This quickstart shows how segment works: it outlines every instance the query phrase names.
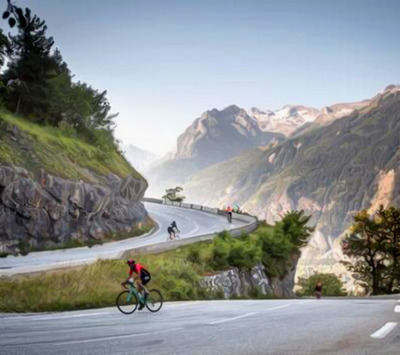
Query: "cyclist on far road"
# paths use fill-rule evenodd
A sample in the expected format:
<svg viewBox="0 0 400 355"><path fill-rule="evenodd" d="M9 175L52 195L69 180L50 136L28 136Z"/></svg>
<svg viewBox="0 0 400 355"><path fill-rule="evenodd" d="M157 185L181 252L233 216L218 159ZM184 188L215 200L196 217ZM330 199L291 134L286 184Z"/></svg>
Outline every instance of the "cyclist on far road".
<svg viewBox="0 0 400 355"><path fill-rule="evenodd" d="M147 301L148 296L149 292L145 286L151 279L151 276L149 272L140 264L135 262L135 260L131 259L127 261L127 263L130 268L129 272L129 276L127 280L121 284L124 285L131 283L130 278L131 278L133 273L137 274L136 282L138 286L138 291L140 292L144 291L144 302L140 304L139 309L138 307L139 310L143 309Z"/></svg>
<svg viewBox="0 0 400 355"><path fill-rule="evenodd" d="M322 294L322 283L319 279L317 283L316 282L315 291L315 295L317 299L320 299Z"/></svg>
<svg viewBox="0 0 400 355"><path fill-rule="evenodd" d="M174 220L170 226L169 226L167 230L169 234L170 239L173 240L175 239L176 234L175 230L180 233L180 230L179 230L175 221Z"/></svg>
<svg viewBox="0 0 400 355"><path fill-rule="evenodd" d="M230 224L231 222L232 224L232 210L231 206L229 206L226 208L227 218Z"/></svg>

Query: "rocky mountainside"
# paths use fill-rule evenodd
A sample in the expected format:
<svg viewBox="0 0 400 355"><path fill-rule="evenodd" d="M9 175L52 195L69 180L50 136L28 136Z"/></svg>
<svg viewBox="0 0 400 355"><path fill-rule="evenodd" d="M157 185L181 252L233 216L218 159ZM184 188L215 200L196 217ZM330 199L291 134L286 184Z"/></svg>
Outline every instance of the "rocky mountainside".
<svg viewBox="0 0 400 355"><path fill-rule="evenodd" d="M136 235L150 226L151 222L143 205L140 201L148 185L146 180L132 168L116 150L104 150L88 144L73 136L64 135L59 129L38 125L5 113L0 114L0 255L69 246L90 245L101 242Z"/></svg>
<svg viewBox="0 0 400 355"><path fill-rule="evenodd" d="M216 206L221 206L235 202L239 203L242 208L268 221L278 218L280 213L292 209L302 209L313 216L312 222L316 224L317 228L309 247L303 254L302 265L313 268L312 260L335 258L335 240L351 225L353 213L361 209L374 209L380 205L398 204L400 200L400 87L390 86L359 109L353 110L350 115L335 120L330 124L290 137L280 144L265 150L258 149L243 154L228 161L210 167L193 175L189 183L184 186L186 194L191 201Z"/></svg>
<svg viewBox="0 0 400 355"><path fill-rule="evenodd" d="M165 160L158 165L153 167L147 172L150 182L150 190L158 195L163 192L166 188L176 184L181 184L187 177L196 172L213 164L221 162L231 158L249 149L259 146L265 146L271 144L276 144L284 139L284 135L279 133L264 132L259 127L255 119L249 116L245 110L233 105L220 111L216 109L203 113L200 118L196 119L190 127L178 138L176 150Z"/></svg>
<svg viewBox="0 0 400 355"><path fill-rule="evenodd" d="M337 119L350 114L368 105L372 100L365 100L360 102L340 103L318 109L299 105L287 105L276 111L266 110L262 111L254 107L248 111L233 105L219 111L215 109L206 112L199 118L194 121L178 139L176 149L144 170L150 181L149 195L159 196L169 187L183 184L189 179L191 175L207 167L239 155L249 149L256 147L267 149L270 144L275 144L282 141L287 137L293 137L329 124Z"/></svg>

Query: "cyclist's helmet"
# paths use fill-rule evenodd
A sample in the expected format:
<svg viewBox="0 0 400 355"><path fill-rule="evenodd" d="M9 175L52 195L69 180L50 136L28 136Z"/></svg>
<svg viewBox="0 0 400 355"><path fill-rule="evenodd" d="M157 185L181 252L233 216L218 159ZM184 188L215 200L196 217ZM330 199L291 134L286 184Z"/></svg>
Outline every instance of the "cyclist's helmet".
<svg viewBox="0 0 400 355"><path fill-rule="evenodd" d="M135 260L131 259L130 258L127 262L128 265L131 266L135 264Z"/></svg>

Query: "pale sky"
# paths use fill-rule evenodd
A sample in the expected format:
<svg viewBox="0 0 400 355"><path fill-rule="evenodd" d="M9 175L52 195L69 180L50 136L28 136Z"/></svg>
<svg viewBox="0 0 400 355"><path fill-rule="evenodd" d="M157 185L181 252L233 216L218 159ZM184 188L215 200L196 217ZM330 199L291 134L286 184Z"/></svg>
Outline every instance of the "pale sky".
<svg viewBox="0 0 400 355"><path fill-rule="evenodd" d="M319 108L333 103L366 99L393 83L400 84L400 27L398 23L400 0L355 0L335 1L311 0L307 1L289 0L253 1L183 0L179 1L125 0L113 1L91 0L14 0L18 5L28 6L48 23L48 35L52 35L65 60L78 80L84 81L101 90L107 89L113 112L118 112L116 136L124 141L162 155L173 147L179 134L207 109L221 109L233 103L244 108L277 109L286 104L302 104ZM1 28L8 28L3 20Z"/></svg>

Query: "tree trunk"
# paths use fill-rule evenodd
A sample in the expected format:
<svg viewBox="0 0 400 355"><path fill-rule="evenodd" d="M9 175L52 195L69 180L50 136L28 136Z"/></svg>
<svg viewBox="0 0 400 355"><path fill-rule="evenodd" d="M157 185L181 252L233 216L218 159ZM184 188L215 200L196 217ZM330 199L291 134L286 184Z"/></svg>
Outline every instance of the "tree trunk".
<svg viewBox="0 0 400 355"><path fill-rule="evenodd" d="M375 295L379 294L379 278L375 270L373 270L373 274L372 275L373 279L372 288L372 294Z"/></svg>

